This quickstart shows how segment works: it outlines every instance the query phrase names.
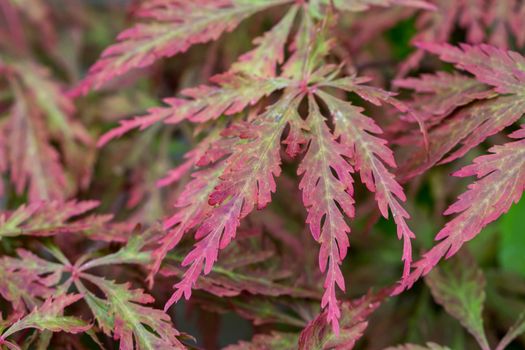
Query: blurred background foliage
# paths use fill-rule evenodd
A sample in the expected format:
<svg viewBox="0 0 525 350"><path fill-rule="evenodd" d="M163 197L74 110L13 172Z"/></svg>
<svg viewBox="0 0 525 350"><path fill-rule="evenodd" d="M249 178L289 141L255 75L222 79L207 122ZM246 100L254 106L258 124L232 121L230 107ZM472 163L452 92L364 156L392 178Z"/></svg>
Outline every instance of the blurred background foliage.
<svg viewBox="0 0 525 350"><path fill-rule="evenodd" d="M244 291L232 297L220 297L204 290L197 291L190 302L180 303L170 313L178 330L194 335L198 348L211 350L251 338L253 334L268 330L298 332L319 310L319 289L322 277L317 268L317 246L304 225L305 211L289 203L300 198L294 181L296 164L292 160L284 165L285 176L279 179L274 201L269 207L249 217L243 228L241 243L236 244L246 252L259 239L277 256L285 259L275 263L271 257L261 265L270 275L274 265L284 264L290 274L275 278L288 286L308 290L309 296L296 292L289 296L250 295ZM85 146L85 162L93 162L93 171L88 185L78 189L76 198L101 200L100 212L116 214L117 221L133 221L149 226L169 214L173 203L184 182L168 188L159 189L155 185L169 170L181 162L183 154L193 146L193 131L190 125L173 128L159 125L142 132L134 132L97 150L92 143ZM20 18L24 22L23 43L14 47L7 23L0 22L0 59L7 57L35 62L51 70L53 78L70 88L76 83L121 30L130 25L134 2L122 0L44 0L49 12L41 16L33 14L36 8L24 3ZM84 125L93 139L116 125L118 120L140 114L159 103L162 98L176 95L182 88L205 82L212 74L223 71L241 54L251 48L251 40L264 30L270 28L279 10L243 22L238 30L225 35L217 42L193 47L188 52L118 80L102 90L76 100L74 118ZM472 256L486 278L486 302L483 314L489 340L494 344L525 309L525 199L488 227L464 249L464 255ZM399 296L386 300L372 316L365 337L357 345L357 349L381 349L396 344L408 342L420 344L431 341L447 345L452 349L477 349L473 338L435 302L424 281L420 281L413 289ZM341 18L338 35L343 53L349 56L360 74L374 77L373 83L391 90L388 82L394 78L396 67L415 51L410 42L417 33L417 10L375 9L364 14ZM351 234L352 249L343 266L348 288L346 298L360 297L373 287L389 286L399 278L402 266L400 259L401 243L396 239L394 223L382 219L360 184L356 192L360 203ZM464 158L451 164L436 167L405 186L409 197L407 205L412 217L410 224L417 236L415 255L432 246L433 238L447 220L441 214L464 188L467 182L449 177L450 173L464 165L490 146L488 142ZM171 280L162 278L152 292L160 307L169 295ZM2 199L3 210L14 209L27 198L7 189ZM0 85L0 115L4 119L10 92ZM4 253L11 254L20 243L2 239L0 244ZM192 244L185 241L170 258L176 261ZM365 21L376 21L377 31L364 32L360 29ZM450 42L461 42L466 34L456 27ZM525 349L525 337L521 336L508 349ZM423 61L420 71L424 72L437 63L430 59ZM392 117L377 114L377 119L387 126ZM261 217L271 218L274 227L269 227ZM165 272L171 275L181 273L174 270ZM232 272L234 281L242 276ZM261 239L253 231L264 232ZM383 17L396 20L382 22Z"/></svg>

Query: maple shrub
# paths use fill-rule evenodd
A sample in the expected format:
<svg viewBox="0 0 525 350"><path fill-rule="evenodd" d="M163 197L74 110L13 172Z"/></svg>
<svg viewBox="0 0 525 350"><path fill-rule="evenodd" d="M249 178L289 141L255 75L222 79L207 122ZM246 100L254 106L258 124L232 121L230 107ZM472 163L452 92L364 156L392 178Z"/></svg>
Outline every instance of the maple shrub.
<svg viewBox="0 0 525 350"><path fill-rule="evenodd" d="M525 349L525 200L520 201L525 187L525 0L153 0L105 1L83 0L0 0L0 206L0 349L182 349L275 350L374 349L407 350L479 349L486 350Z"/></svg>

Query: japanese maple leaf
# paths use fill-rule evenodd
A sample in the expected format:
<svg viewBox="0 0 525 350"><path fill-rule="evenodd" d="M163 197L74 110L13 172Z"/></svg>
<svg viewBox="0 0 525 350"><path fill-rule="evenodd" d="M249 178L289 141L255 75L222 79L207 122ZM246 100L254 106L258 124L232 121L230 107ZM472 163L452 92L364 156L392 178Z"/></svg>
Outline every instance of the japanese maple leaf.
<svg viewBox="0 0 525 350"><path fill-rule="evenodd" d="M120 33L118 37L118 42L105 50L98 61L92 66L87 77L74 89L74 93L85 93L91 89L98 89L106 82L133 69L149 66L161 57L168 57L184 52L193 45L215 40L224 32L232 31L243 20L254 14L271 7L295 2L291 0L201 0L188 2L183 0L153 0L145 3L136 11L135 16L144 20ZM335 4L338 9L350 11L361 11L375 5L382 6L400 5L424 8L434 8L429 3L421 0L336 0ZM259 59L253 52L247 54L242 58L255 58L257 65L253 67L255 72L260 72L265 67L271 67L272 63ZM307 5L313 8L312 12L317 12L320 5L327 6L332 4L329 0L316 0ZM279 36L286 32L277 26L262 41L275 35ZM278 42L267 40L263 47L270 49ZM285 20L283 26L287 25Z"/></svg>
<svg viewBox="0 0 525 350"><path fill-rule="evenodd" d="M423 255L422 259L414 263L414 268L407 282L410 287L420 276L425 275L443 258L448 258L457 253L464 243L474 238L484 227L498 218L510 208L512 204L519 202L525 187L525 125L524 127L508 136L517 140L498 146L494 146L489 150L491 154L481 156L475 159L472 165L466 166L454 174L461 177L476 176L478 180L470 185L468 191L460 195L459 199L446 210L445 215L458 214L455 218L448 222L442 230L436 235L437 245Z"/></svg>
<svg viewBox="0 0 525 350"><path fill-rule="evenodd" d="M481 269L477 266L473 258L467 255L463 256L459 255L444 266L435 269L425 277L425 281L429 287L435 301L443 306L448 313L455 318L473 335L480 346L484 350L489 350L490 348L483 325L483 318L482 316L485 299L485 278Z"/></svg>
<svg viewBox="0 0 525 350"><path fill-rule="evenodd" d="M326 310L310 322L303 330L300 335L298 346L299 350L319 349L322 350L335 349L340 350L353 349L357 341L362 337L365 330L368 326L368 318L380 305L383 300L386 296L386 289L376 294L369 293L361 298L355 300L344 302L341 306L342 316L340 321L342 329L342 332L334 332L326 322L326 315L323 315L331 310Z"/></svg>
<svg viewBox="0 0 525 350"><path fill-rule="evenodd" d="M438 55L445 61L453 63L459 68L473 74L479 82L491 87L496 93L487 92L486 96L476 94L467 99L482 97L486 99L458 110L448 117L444 119L429 131L430 144L428 153L417 151L403 164L401 172L404 179L417 175L437 163L445 163L450 162L462 156L489 137L499 132L518 121L525 111L525 100L523 94L525 83L525 59L518 53L501 49L487 45L474 46L463 44L458 47L446 44L419 43L420 47ZM425 81L401 80L401 85L408 84L417 89L424 89Z"/></svg>
<svg viewBox="0 0 525 350"><path fill-rule="evenodd" d="M349 217L354 217L353 181L351 174L354 170L344 157L351 158L352 150L344 145L338 143L335 136L331 134L315 102L310 97L309 102L310 111L307 123L314 136L310 141L309 148L298 170L299 175L304 174L299 185L303 192L303 202L308 211L307 221L313 236L321 245L319 256L319 263L322 272L326 272L325 287L322 303L322 307L328 306L328 311L327 315L330 322L336 323L340 316L340 312L336 299L336 283L340 289L345 290L344 280L339 266L346 255L349 245L348 234L350 230L344 219L344 213Z"/></svg>
<svg viewBox="0 0 525 350"><path fill-rule="evenodd" d="M90 176L90 154L85 147L91 144L91 138L83 126L72 118L74 107L72 99L65 95L59 83L51 78L48 70L41 66L27 61L17 61L8 57L5 63L0 61L7 73L6 78L13 96L7 120L0 125L0 133L2 137L0 156L0 171L8 172L17 193L21 194L27 187L30 201L63 200L68 198L76 189L87 186Z"/></svg>
<svg viewBox="0 0 525 350"><path fill-rule="evenodd" d="M407 89L411 89L418 93L414 96L413 107L421 114L425 117L425 124L428 126L439 124L442 119L450 115L453 111L459 107L464 106L476 100L481 100L490 97L495 94L490 87L470 77L456 73L438 72L434 74L424 74L417 78L413 78L399 79L394 81L394 85Z"/></svg>
<svg viewBox="0 0 525 350"><path fill-rule="evenodd" d="M96 223L101 224L107 222L111 216L89 217L75 220L75 217L84 214L89 211L98 206L98 201L88 201L78 202L74 201L62 202L55 201L53 202L43 202L33 203L26 206L22 206L13 212L0 214L0 240L3 237L15 237L24 235L39 236L49 236L61 233L79 232L90 229Z"/></svg>
<svg viewBox="0 0 525 350"><path fill-rule="evenodd" d="M59 264L55 264L44 260L25 250L18 250L18 255L25 260L8 257L4 257L0 262L0 294L5 300L9 301L16 312L24 313L26 310L30 310L37 306L40 299L46 299L52 296L54 290L49 286L61 276L62 266Z"/></svg>
<svg viewBox="0 0 525 350"><path fill-rule="evenodd" d="M165 306L168 307L184 295L189 299L192 287L203 270L206 275L211 271L213 264L217 259L219 248L225 248L234 237L240 220L250 213L255 207L261 208L267 205L271 200L271 193L275 191L275 182L273 177L280 174L280 151L281 136L290 120L296 116L296 110L300 99L295 94L291 94L270 107L250 128L251 135L242 135L242 128L232 130L232 135L240 136L240 140L233 150L232 154L226 159L224 168L217 184L212 190L204 207L209 213L200 224L195 236L199 240L192 251L187 255L181 265L189 267L182 280L175 285L176 291ZM184 220L179 226L188 222ZM184 232L188 229L183 226ZM175 215L180 217L180 212ZM181 221L177 219L174 223ZM241 134L236 135L240 130Z"/></svg>
<svg viewBox="0 0 525 350"><path fill-rule="evenodd" d="M398 227L398 237L404 239L403 259L405 262L404 277L408 276L411 259L411 247L410 240L415 237L405 221L409 216L398 201L406 199L401 187L385 166L384 161L391 166L396 166L392 151L386 147L386 142L374 135L382 132L375 122L361 113L362 109L319 90L315 93L326 103L331 114L334 118L335 130L332 134L315 104L310 98L309 128L312 135L309 148L298 170L299 174L304 174L299 187L303 190L303 201L308 211L307 222L315 239L321 244L319 259L321 270L327 272L322 306L327 306L329 311L327 315L337 333L337 320L340 315L334 286L345 289L343 278L339 266L346 255L349 244L347 236L350 230L345 221L345 215L350 218L354 217L353 182L351 175L355 170L360 173L362 181L370 191L375 192L380 211L384 217L388 217L390 211ZM390 99L389 95L380 90L369 89L363 86L355 85L355 91L373 101L379 96L383 99ZM352 159L354 166L350 165L346 159ZM338 83L327 83L328 87Z"/></svg>
<svg viewBox="0 0 525 350"><path fill-rule="evenodd" d="M87 331L91 326L80 319L70 316L63 316L63 309L82 298L80 294L67 294L56 297L51 297L45 301L42 305L35 307L32 311L9 326L0 336L0 345L4 345L13 350L20 349L16 344L6 339L15 333L27 329L35 328L42 331L46 330L54 332L61 332L78 333Z"/></svg>
<svg viewBox="0 0 525 350"><path fill-rule="evenodd" d="M263 236L256 240L253 236L238 238L222 251L221 259L214 265L209 275L200 276L193 289L202 290L219 297L230 297L237 296L244 292L254 295L277 296L286 295L294 297L311 298L316 299L320 296L316 292L285 283L294 275L287 263L278 258L278 249L260 249L263 240ZM184 269L173 263L182 261L183 257L171 253L168 258L171 263L162 268L161 274L165 276L176 276L180 278L184 275ZM254 239L257 244L253 244Z"/></svg>
<svg viewBox="0 0 525 350"><path fill-rule="evenodd" d="M350 175L355 169L368 189L375 194L380 211L384 217L392 216L398 227L398 236L404 240L403 258L406 278L411 257L410 239L414 236L406 224L408 215L399 202L406 200L403 190L387 167L396 166L392 152L378 135L382 132L373 120L363 115L363 109L329 95L325 90L339 89L352 93L375 105L391 104L403 113L411 113L410 109L384 90L364 85L370 79L353 76L338 78L339 70L336 65L323 64L332 46L325 36L332 16L320 23L315 15L315 6L328 11L328 3L315 1L305 6L292 5L276 27L257 40L258 46L243 57L227 72L211 79L217 85L207 85L185 91L186 98L171 99L169 107L152 109L145 117L122 122L121 126L102 137L99 142L103 143L134 128L144 128L155 122L176 123L186 120L196 123L212 122L225 115L231 122L220 134L221 138L206 138L196 151L187 155L185 164L166 178L166 184L179 178L181 173L193 169L193 176L176 203L177 212L163 223L168 232L160 241L160 247L155 250L150 283L168 251L175 247L185 233L195 229L196 244L181 262L186 269L180 281L175 284L175 292L165 306L167 308L182 297L189 298L193 287L201 275L210 273L221 249L225 248L235 236L241 220L256 209L261 209L269 203L276 186L274 178L281 174L281 144L286 145L286 153L292 157L308 148L299 168L304 203L308 212L308 223L315 239L321 244L319 261L321 270L326 271L325 290L322 305L328 309L326 315L337 333L340 314L335 285L344 290L344 282L339 266L347 251L349 229L345 220L353 217L352 179ZM283 62L283 48L299 8L302 16L290 48L291 53L287 61ZM336 129L332 131L321 113L315 97L324 100ZM309 96L309 116L304 121L299 111L305 96ZM422 2L400 1L376 2L360 2L367 5L413 4ZM264 97L275 94L278 101L270 105ZM259 102L268 105L264 112L253 106ZM277 76L277 66L282 63L281 76ZM264 65L256 64L263 59Z"/></svg>
<svg viewBox="0 0 525 350"><path fill-rule="evenodd" d="M314 237L321 245L319 262L322 271L326 271L325 292L321 305L329 310L327 316L337 332L340 313L336 297L336 285L344 290L344 283L339 266L347 251L349 229L344 218L353 216L352 180L350 173L354 171L347 158L352 159L364 182L370 191L375 192L381 213L387 218L390 210L398 227L398 236L404 239L405 276L407 275L411 257L410 240L413 236L405 221L409 217L398 201L405 199L402 189L384 164L395 165L392 152L387 148L385 141L373 135L382 131L370 118L361 115L362 109L338 99L319 89L314 92L326 102L337 126L334 134L330 130L311 95L309 99L310 111L306 124L302 120L297 111L304 94L300 83L298 87L288 88L280 100L250 122L234 123L223 136L234 136L239 141L233 147L230 155L223 161L226 165L206 204L195 204L208 211L207 216L198 216L180 220L185 211L177 212L174 223L185 231L187 223L195 223L199 217L203 220L196 232L197 242L194 249L187 255L182 264L189 266L181 281L175 285L176 290L166 307L184 296L188 298L201 272L209 273L218 255L219 250L225 247L235 235L239 222L256 207L261 208L268 204L275 189L274 177L280 173L280 145L285 126L290 125L290 135L299 135L297 129L308 129L308 150L298 170L299 174L304 174L300 186L303 191L303 201L308 211L308 223ZM338 88L354 92L374 104L389 103L406 112L406 107L394 99L391 93L361 84L367 80L353 77L340 79L323 78L323 73L333 77L333 72L324 68L316 72L314 63L309 69L313 81L319 80L319 88ZM306 142L299 137L285 138L288 145ZM170 235L171 242L178 242L183 231ZM298 72L287 65L289 75L294 76ZM204 184L209 191L209 181ZM165 255L166 247L163 251L159 256Z"/></svg>
<svg viewBox="0 0 525 350"><path fill-rule="evenodd" d="M83 274L83 278L94 284L102 290L106 297L104 300L88 290L81 281L76 281L77 287L84 293L84 297L102 330L108 334L113 334L115 339L120 341L119 349L124 350L184 349L185 348L176 337L180 334L171 325L170 317L162 311L143 305L155 301L151 296L138 289L132 290L128 284L119 284L88 274Z"/></svg>
<svg viewBox="0 0 525 350"><path fill-rule="evenodd" d="M466 31L466 41L470 44L478 44L485 42L500 48L507 49L514 38L520 48L525 42L525 36L521 30L525 11L525 5L514 0L437 0L433 2L437 7L436 11L421 12L415 23L419 33L413 39L414 43L440 44L450 42L455 29L459 27ZM424 55L424 51L418 50L406 59L401 66L398 76L403 76L411 70L419 65Z"/></svg>
<svg viewBox="0 0 525 350"><path fill-rule="evenodd" d="M113 138L119 137L133 129L138 128L142 130L158 122L163 122L167 124L176 124L185 120L197 123L201 123L218 118L222 115L233 115L256 103L261 99L275 91L286 87L288 82L282 78L276 77L276 66L284 61L284 48L292 25L298 11L298 6L292 6L287 13L277 25L263 36L254 40L256 47L252 50L242 55L228 72L214 76L209 81L215 85L203 85L193 88L184 89L181 93L185 98L169 98L164 101L169 107L151 108L146 115L132 119L121 121L119 127L109 131L100 138L98 145L102 146Z"/></svg>
<svg viewBox="0 0 525 350"><path fill-rule="evenodd" d="M152 0L144 3L136 12L136 16L145 20L120 33L118 37L118 42L105 50L98 61L91 68L87 77L75 88L74 93L85 93L91 89L98 89L106 82L135 68L142 68L150 65L161 57L169 57L185 51L190 47L196 44L215 40L224 32L231 31L244 19L258 12L270 7L291 2L291 0L198 0L194 1L176 0Z"/></svg>
<svg viewBox="0 0 525 350"><path fill-rule="evenodd" d="M81 293L73 301L82 298L86 301L98 325L102 331L120 341L120 350L184 349L178 338L179 332L172 326L170 316L161 310L146 306L155 300L140 289L132 289L130 284L120 284L92 274L88 270L98 267L120 264L148 264L151 255L145 248L152 236L157 232L155 227L140 234L136 234L122 247L114 253L99 256L87 254L79 258L76 263L71 263L65 255L55 246L46 250L59 262L50 262L21 249L18 253L21 259L5 258L2 265L15 277L24 278L29 291L4 290L4 284L0 284L0 292L10 298L15 291L18 298L29 296L36 302L36 298L47 298L51 295L61 294L73 284ZM48 318L47 300L38 310L34 317L26 317L21 329L33 326L40 329L61 330L76 332L83 330L78 323L79 327L70 329L65 326L74 324L70 322L72 318L58 315L59 311L55 306L50 310L57 313ZM87 280L90 286L94 285L103 293L105 298L95 294L84 285ZM61 328L60 320L64 321L64 328ZM56 297L57 301L65 296ZM15 281L8 281L13 285Z"/></svg>

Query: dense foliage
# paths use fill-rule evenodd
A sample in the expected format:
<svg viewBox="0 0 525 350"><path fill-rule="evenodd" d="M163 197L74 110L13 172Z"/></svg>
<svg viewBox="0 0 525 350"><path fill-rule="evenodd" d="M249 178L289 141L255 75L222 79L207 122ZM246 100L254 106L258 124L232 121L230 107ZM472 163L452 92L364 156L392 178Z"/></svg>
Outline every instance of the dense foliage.
<svg viewBox="0 0 525 350"><path fill-rule="evenodd" d="M231 350L348 349L525 349L525 237L523 233L525 162L525 0L160 0L120 1L0 0L0 197L0 349L227 349Z"/></svg>

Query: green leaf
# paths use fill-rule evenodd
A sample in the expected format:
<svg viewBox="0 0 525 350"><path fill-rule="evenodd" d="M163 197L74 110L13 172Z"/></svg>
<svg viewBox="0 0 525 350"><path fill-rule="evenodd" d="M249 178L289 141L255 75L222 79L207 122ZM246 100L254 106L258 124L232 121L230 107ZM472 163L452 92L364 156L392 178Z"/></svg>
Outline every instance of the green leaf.
<svg viewBox="0 0 525 350"><path fill-rule="evenodd" d="M448 313L459 321L475 338L483 350L489 350L490 348L484 331L482 315L485 298L485 278L481 270L477 267L472 259L468 258L455 259L444 265L431 271L425 279L436 302L443 306Z"/></svg>
<svg viewBox="0 0 525 350"><path fill-rule="evenodd" d="M113 334L114 338L120 340L120 350L126 350L185 349L178 339L179 333L172 325L169 315L162 311L144 305L154 301L153 297L138 289L132 290L129 284L120 284L98 277L83 273L82 277L97 286L105 295L107 299L101 299L89 291L80 281L76 281L76 286L85 296L87 302L99 325L106 334Z"/></svg>
<svg viewBox="0 0 525 350"><path fill-rule="evenodd" d="M88 330L91 326L85 322L75 317L67 316L62 315L64 308L77 301L83 297L79 295L70 294L48 299L41 306L36 308L30 313L13 324L3 333L0 339L4 340L11 335L19 331L30 328L35 328L41 330L49 330L53 332L58 332L62 331L72 333L79 333Z"/></svg>
<svg viewBox="0 0 525 350"><path fill-rule="evenodd" d="M144 246L146 245L153 234L158 233L158 227L153 227L145 232L141 232L137 229L134 234L123 247L114 253L90 260L83 264L80 268L82 271L99 266L104 266L118 264L140 264L147 265L150 261L150 252L143 251Z"/></svg>

